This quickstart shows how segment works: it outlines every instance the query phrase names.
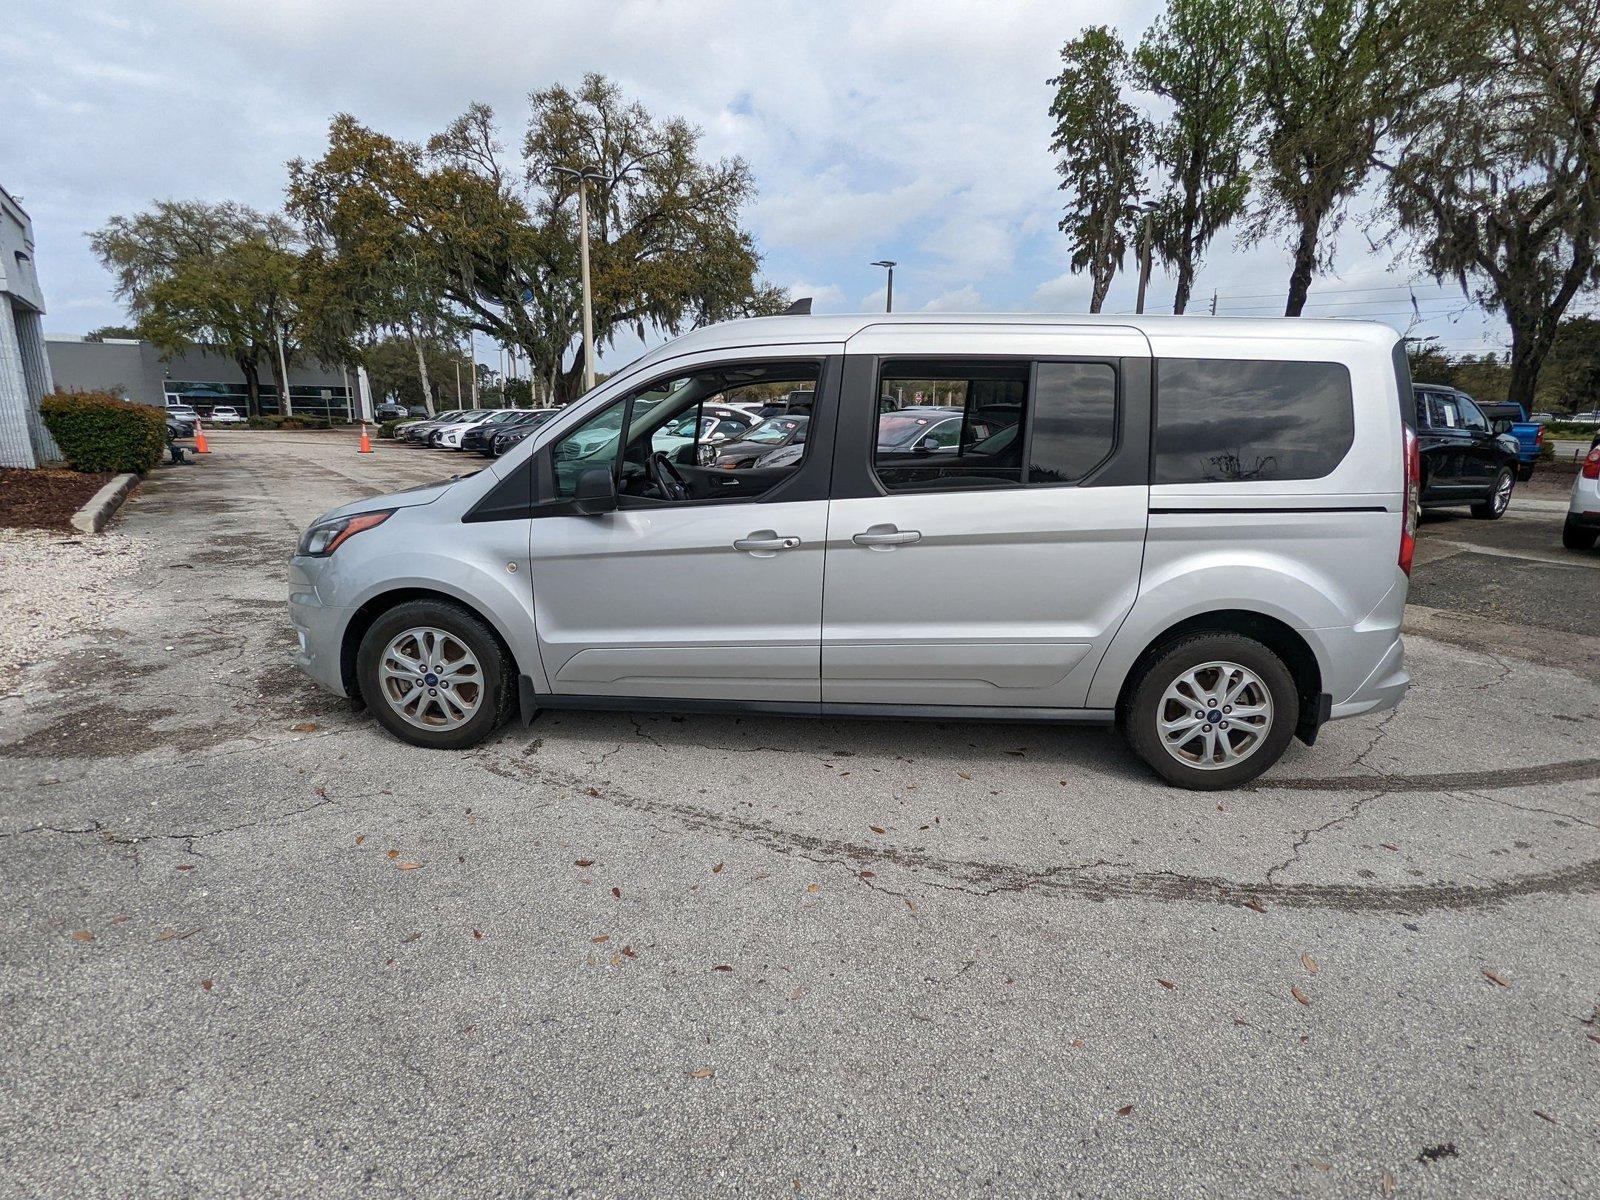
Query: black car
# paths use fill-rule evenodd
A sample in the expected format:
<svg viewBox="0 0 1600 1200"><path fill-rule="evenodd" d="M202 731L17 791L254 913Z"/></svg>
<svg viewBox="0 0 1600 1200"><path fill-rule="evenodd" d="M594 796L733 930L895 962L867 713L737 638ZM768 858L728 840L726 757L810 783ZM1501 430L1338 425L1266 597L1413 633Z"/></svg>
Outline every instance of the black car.
<svg viewBox="0 0 1600 1200"><path fill-rule="evenodd" d="M512 413L499 420L488 420L466 431L462 436L460 448L464 451L474 451L488 457L494 457L493 442L500 433L526 425L530 431L552 415L555 410L520 410Z"/></svg>
<svg viewBox="0 0 1600 1200"><path fill-rule="evenodd" d="M752 467L758 459L781 447L804 442L810 418L808 414L769 417L742 435L738 440L726 442L716 446L714 462L716 468L734 470Z"/></svg>
<svg viewBox="0 0 1600 1200"><path fill-rule="evenodd" d="M409 414L409 410L404 406L396 403L386 402L376 406L374 410L374 419L380 422L405 419Z"/></svg>
<svg viewBox="0 0 1600 1200"><path fill-rule="evenodd" d="M1497 434L1477 404L1463 392L1440 385L1418 384L1414 388L1417 406L1417 437L1422 469L1420 505L1425 508L1470 505L1473 517L1497 520L1509 505L1518 472L1519 450L1517 439L1507 434Z"/></svg>

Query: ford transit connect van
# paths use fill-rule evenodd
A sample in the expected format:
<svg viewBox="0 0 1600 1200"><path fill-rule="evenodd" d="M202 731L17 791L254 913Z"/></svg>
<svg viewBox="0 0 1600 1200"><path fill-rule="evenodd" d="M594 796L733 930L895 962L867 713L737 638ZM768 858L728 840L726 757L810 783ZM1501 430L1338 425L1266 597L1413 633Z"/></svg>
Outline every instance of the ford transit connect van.
<svg viewBox="0 0 1600 1200"><path fill-rule="evenodd" d="M1310 744L1325 721L1392 708L1408 688L1400 632L1415 535L1419 473L1411 381L1398 335L1382 325L1342 321L880 315L754 318L700 329L639 358L476 475L343 506L307 528L290 566L297 663L325 687L363 702L394 734L421 747L469 747L518 712L527 721L542 709L729 710L789 714L1115 724L1153 771L1177 786L1208 789L1242 785L1276 761L1294 736ZM814 392L803 451L770 465L716 466L693 441L663 450L653 435L706 405L744 403L801 390ZM963 415L963 428L939 446L881 441L878 397L897 391L934 393Z"/></svg>

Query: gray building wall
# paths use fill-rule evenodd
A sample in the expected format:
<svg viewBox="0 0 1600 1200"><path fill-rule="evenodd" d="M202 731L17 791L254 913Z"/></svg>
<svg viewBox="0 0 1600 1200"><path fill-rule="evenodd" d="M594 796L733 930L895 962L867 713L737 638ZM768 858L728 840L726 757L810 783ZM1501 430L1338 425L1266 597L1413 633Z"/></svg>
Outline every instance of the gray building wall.
<svg viewBox="0 0 1600 1200"><path fill-rule="evenodd" d="M204 387L237 393L237 400L220 400L244 411L245 376L232 358L200 347L162 359L158 350L148 342L117 339L98 342L85 341L80 335L48 335L49 353L57 386L67 390L96 391L119 390L131 400L163 407L169 394L177 395L189 387ZM299 363L289 369L290 396L296 412L323 415L326 408L336 415L349 415L345 379L340 369L317 363ZM276 379L263 377L261 384L265 412L278 412ZM263 375L272 374L265 363Z"/></svg>
<svg viewBox="0 0 1600 1200"><path fill-rule="evenodd" d="M10 194L0 187L0 466L31 467L60 458L59 450L39 416L38 403L53 387L52 373L42 334L43 295L37 278L31 220Z"/></svg>

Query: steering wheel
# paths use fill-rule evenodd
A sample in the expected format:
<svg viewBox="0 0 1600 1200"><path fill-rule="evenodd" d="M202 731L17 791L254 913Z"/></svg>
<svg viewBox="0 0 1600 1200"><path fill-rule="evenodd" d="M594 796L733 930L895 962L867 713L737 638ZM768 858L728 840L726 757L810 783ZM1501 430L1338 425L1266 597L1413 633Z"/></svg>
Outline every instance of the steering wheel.
<svg viewBox="0 0 1600 1200"><path fill-rule="evenodd" d="M656 487L666 499L676 501L688 500L691 494L687 482L664 451L656 451L650 456L649 463L651 477Z"/></svg>

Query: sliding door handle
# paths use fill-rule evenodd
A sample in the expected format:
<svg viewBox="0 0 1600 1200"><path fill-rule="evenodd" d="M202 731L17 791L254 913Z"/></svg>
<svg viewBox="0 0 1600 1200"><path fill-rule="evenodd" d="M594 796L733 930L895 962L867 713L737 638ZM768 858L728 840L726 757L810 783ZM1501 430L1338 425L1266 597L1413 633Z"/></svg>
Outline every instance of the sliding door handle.
<svg viewBox="0 0 1600 1200"><path fill-rule="evenodd" d="M920 531L910 530L902 531L891 525L874 525L866 531L853 535L852 540L857 546L893 548L892 547L917 543L922 537Z"/></svg>

